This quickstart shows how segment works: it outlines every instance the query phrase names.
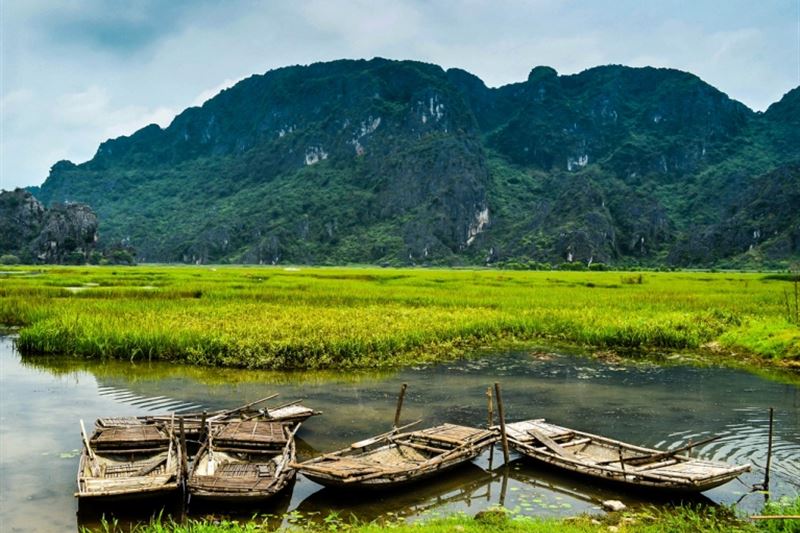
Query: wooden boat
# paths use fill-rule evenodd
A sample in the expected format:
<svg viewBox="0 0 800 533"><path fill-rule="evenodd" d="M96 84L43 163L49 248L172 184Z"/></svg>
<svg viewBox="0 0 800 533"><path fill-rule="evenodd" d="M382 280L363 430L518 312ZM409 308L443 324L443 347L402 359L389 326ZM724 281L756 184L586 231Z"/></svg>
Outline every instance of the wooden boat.
<svg viewBox="0 0 800 533"><path fill-rule="evenodd" d="M301 404L299 400L270 408L256 409L255 405L271 399L275 395L226 411L221 410L204 413L188 413L180 415L184 422L184 429L187 441L198 441L202 436L202 429L207 422L255 418L295 424L301 423L312 416L321 414L320 412ZM96 428L126 427L162 423L168 423L172 415L153 415L133 417L107 417L99 418L95 421Z"/></svg>
<svg viewBox="0 0 800 533"><path fill-rule="evenodd" d="M77 480L78 490L74 495L80 499L99 498L126 498L154 496L178 490L182 482L181 469L181 450L174 431L174 425L153 424L134 427L100 428L95 431L91 438L87 438L82 420L81 428L84 447L80 458Z"/></svg>
<svg viewBox="0 0 800 533"><path fill-rule="evenodd" d="M450 424L442 425L414 432L399 433L400 428L366 440L352 444L349 448L326 454L302 463L293 465L308 478L323 485L357 488L391 488L428 477L471 460L497 441L498 433L493 430L480 429Z"/></svg>
<svg viewBox="0 0 800 533"><path fill-rule="evenodd" d="M675 492L701 492L729 482L750 469L750 465L734 466L718 462L691 458L680 453L700 444L720 437L716 437L671 451L665 451L636 446L608 438L550 424L541 419L506 424L506 431L509 444L524 456L568 471L634 487Z"/></svg>
<svg viewBox="0 0 800 533"><path fill-rule="evenodd" d="M242 503L269 498L279 493L294 480L295 470L289 466L296 459L295 433L301 424L251 419L213 423L206 440L195 458L187 485L190 495L194 498Z"/></svg>

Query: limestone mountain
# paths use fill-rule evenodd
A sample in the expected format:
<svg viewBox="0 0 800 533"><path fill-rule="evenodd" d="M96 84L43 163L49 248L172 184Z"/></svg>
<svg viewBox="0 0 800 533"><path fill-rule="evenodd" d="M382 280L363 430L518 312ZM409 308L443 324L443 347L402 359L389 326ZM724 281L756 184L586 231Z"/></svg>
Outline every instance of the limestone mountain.
<svg viewBox="0 0 800 533"><path fill-rule="evenodd" d="M13 255L25 262L64 263L82 263L86 261L93 250L97 241L98 222L95 215L87 205L77 203L55 204L48 209L28 192L22 189L0 192L0 254Z"/></svg>
<svg viewBox="0 0 800 533"><path fill-rule="evenodd" d="M144 261L463 264L586 261L614 263L702 265L782 262L800 254L800 222L797 215L800 101L797 88L763 113L756 113L691 74L669 69L605 66L562 77L549 67L535 67L524 82L491 89L469 72L416 62L378 59L367 61L346 60L283 68L245 79L198 107L186 109L165 129L153 125L101 144L94 158L79 165L64 161L55 164L43 186L32 190L44 202L85 201L98 212L104 238L130 241Z"/></svg>

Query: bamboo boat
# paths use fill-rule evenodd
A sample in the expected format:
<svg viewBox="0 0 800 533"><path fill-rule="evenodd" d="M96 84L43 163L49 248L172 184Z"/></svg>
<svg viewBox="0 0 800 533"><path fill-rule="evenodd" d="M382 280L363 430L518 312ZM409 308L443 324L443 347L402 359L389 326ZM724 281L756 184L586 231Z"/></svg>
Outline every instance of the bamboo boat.
<svg viewBox="0 0 800 533"><path fill-rule="evenodd" d="M296 448L294 436L301 424L250 419L212 423L208 436L195 458L187 484L189 494L194 498L241 503L267 499L281 492L294 480L295 470L289 466L296 459Z"/></svg>
<svg viewBox="0 0 800 533"><path fill-rule="evenodd" d="M269 408L256 409L255 405L271 399L274 395L227 411L221 410L203 413L196 412L179 415L184 421L184 428L186 439L192 441L198 441L202 438L203 428L208 422L259 418L263 420L268 420L298 424L303 422L312 416L322 414L318 411L300 404L300 400ZM163 423L169 422L172 414L165 415L152 415L128 417L106 417L98 418L95 423L97 428L127 427Z"/></svg>
<svg viewBox="0 0 800 533"><path fill-rule="evenodd" d="M651 489L659 491L693 493L705 491L729 482L750 469L750 465L734 466L719 462L697 459L681 454L691 448L718 438L714 437L670 451L665 451L641 447L611 439L547 423L541 419L506 424L506 431L509 444L525 457L575 473L633 487Z"/></svg>
<svg viewBox="0 0 800 533"><path fill-rule="evenodd" d="M83 448L80 458L77 479L78 490L74 495L81 499L117 499L147 497L161 495L178 490L182 481L181 469L182 453L175 434L174 425L156 424L132 427L98 428L89 439L81 420Z"/></svg>
<svg viewBox="0 0 800 533"><path fill-rule="evenodd" d="M497 431L446 424L418 431L399 433L400 430L415 424L411 424L354 444L345 449L326 454L302 463L292 465L313 481L328 486L359 488L392 488L426 478L469 461L498 440Z"/></svg>

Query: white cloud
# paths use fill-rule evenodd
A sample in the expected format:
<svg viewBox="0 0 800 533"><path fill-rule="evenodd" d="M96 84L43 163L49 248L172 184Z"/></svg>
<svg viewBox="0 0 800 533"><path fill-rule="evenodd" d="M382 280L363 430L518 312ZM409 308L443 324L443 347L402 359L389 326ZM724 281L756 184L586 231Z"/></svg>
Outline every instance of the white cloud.
<svg viewBox="0 0 800 533"><path fill-rule="evenodd" d="M573 73L598 64L615 63L671 67L689 71L756 109L764 109L798 83L798 7L791 2L755 4L747 0L690 4L669 0L647 3L631 0L577 3L560 0L467 1L313 0L290 2L148 2L115 4L120 13L104 10L102 0L0 2L3 70L0 74L0 187L41 183L55 157L86 161L105 138L129 134L150 122L166 126L177 111L199 104L247 76L281 66L344 58L384 56L399 59L416 59L469 70L492 86L525 80L532 66L551 65L561 73Z"/></svg>

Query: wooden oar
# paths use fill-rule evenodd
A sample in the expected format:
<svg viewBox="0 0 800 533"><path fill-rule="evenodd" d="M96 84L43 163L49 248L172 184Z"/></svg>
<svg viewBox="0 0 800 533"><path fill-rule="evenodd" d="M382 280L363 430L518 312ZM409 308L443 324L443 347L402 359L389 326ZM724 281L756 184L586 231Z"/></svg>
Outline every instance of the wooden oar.
<svg viewBox="0 0 800 533"><path fill-rule="evenodd" d="M157 460L149 464L145 465L133 475L137 477L140 476L145 476L155 470L163 463L168 460L169 456L169 451L167 456L160 456Z"/></svg>
<svg viewBox="0 0 800 533"><path fill-rule="evenodd" d="M282 404L278 406L269 408L269 407L262 410L253 415L242 417L243 421L246 421L263 416L268 420L273 418L270 413L287 407L301 403L304 399L298 399L293 401Z"/></svg>
<svg viewBox="0 0 800 533"><path fill-rule="evenodd" d="M279 395L277 393L269 396L227 411L224 411L207 419L208 422L215 421L222 418L226 417L258 404L273 399Z"/></svg>
<svg viewBox="0 0 800 533"><path fill-rule="evenodd" d="M279 476L287 465L288 460L288 456L291 452L291 450L294 445L293 440L297 432L302 424L298 423L296 427L288 434L288 441L289 441L285 447L281 457L281 461L276 469L274 476L274 481L270 483L270 486L274 485L278 480Z"/></svg>
<svg viewBox="0 0 800 533"><path fill-rule="evenodd" d="M561 456L565 456L570 455L566 450L543 432L535 428L531 428L527 430L527 432L546 447L555 453Z"/></svg>
<svg viewBox="0 0 800 533"><path fill-rule="evenodd" d="M394 429L388 432L351 444L350 449L356 449L366 447L376 443L389 437L403 430L420 423L422 421L421 419L416 421Z"/></svg>
<svg viewBox="0 0 800 533"><path fill-rule="evenodd" d="M631 457L624 459L624 463L634 466L667 458L672 457L686 450L715 441L721 438L729 435L728 433L712 437L671 450L652 454ZM597 462L596 465L604 465L619 462L619 459L614 459Z"/></svg>
<svg viewBox="0 0 800 533"><path fill-rule="evenodd" d="M167 456L165 470L166 473L169 473L170 467L171 452L172 452L174 437L174 412L171 417L169 435L169 444L167 452Z"/></svg>

